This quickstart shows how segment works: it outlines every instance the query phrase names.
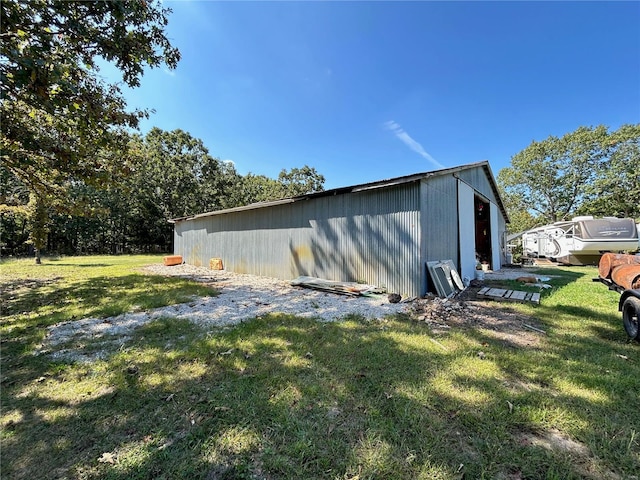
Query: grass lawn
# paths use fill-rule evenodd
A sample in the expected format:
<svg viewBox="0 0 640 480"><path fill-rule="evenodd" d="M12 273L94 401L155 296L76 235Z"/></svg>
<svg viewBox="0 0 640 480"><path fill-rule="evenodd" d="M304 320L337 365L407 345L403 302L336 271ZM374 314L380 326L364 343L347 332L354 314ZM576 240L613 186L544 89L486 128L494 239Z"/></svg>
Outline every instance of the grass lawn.
<svg viewBox="0 0 640 480"><path fill-rule="evenodd" d="M229 329L205 330L189 322L166 318L147 324L103 358L90 363L66 363L35 354L51 324L88 317L100 317L187 301L195 295L215 295L211 288L184 280L142 275L141 266L162 261L160 256L46 258L40 267L29 261L7 261L0 264L2 290L1 343L1 476L8 479L322 479L503 479L640 478L640 344L628 342L617 307L618 295L590 279L596 276L596 268L561 268L539 272L557 276L539 306L494 303L491 308L516 310L547 332L529 347L506 342L480 328L453 327L435 336L427 324L402 315L371 321L355 317L328 324L279 314L260 318Z"/></svg>

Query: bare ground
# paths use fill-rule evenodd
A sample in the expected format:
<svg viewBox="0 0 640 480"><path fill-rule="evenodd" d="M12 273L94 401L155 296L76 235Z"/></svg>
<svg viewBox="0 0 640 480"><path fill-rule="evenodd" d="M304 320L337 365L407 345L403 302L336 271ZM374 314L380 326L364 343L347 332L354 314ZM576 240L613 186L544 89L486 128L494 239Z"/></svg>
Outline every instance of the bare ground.
<svg viewBox="0 0 640 480"><path fill-rule="evenodd" d="M409 314L415 319L426 323L434 333L440 333L453 329L477 329L507 346L520 347L536 347L544 335L543 328L538 325L535 319L516 311L507 304L477 299L477 293L481 287L472 285L462 292L456 298L444 299L432 296L416 300L411 304Z"/></svg>

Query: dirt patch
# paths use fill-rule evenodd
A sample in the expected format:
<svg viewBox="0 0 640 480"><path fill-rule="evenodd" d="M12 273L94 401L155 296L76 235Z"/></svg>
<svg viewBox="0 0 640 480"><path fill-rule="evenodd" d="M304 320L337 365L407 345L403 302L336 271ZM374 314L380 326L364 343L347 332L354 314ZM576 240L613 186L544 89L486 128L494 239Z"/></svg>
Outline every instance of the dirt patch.
<svg viewBox="0 0 640 480"><path fill-rule="evenodd" d="M3 293L7 294L18 291L25 291L46 286L51 285L63 278L59 276L54 276L50 277L21 279L10 280L2 283Z"/></svg>
<svg viewBox="0 0 640 480"><path fill-rule="evenodd" d="M478 300L477 293L482 286L475 285L469 287L454 298L447 299L431 296L416 300L411 304L409 312L412 317L419 321L424 322L436 333L458 328L472 328L482 330L484 334L501 342L506 346L523 347L530 347L537 346L544 335L544 330L533 318L515 311L507 305L496 302Z"/></svg>
<svg viewBox="0 0 640 480"><path fill-rule="evenodd" d="M576 470L582 478L589 479L597 479L618 480L623 477L603 467L598 459L592 455L590 450L587 445L573 439L569 438L555 429L536 433L532 432L522 432L516 435L516 441L521 445L543 448L558 455L567 456L571 458Z"/></svg>
<svg viewBox="0 0 640 480"><path fill-rule="evenodd" d="M16 307L37 289L53 285L63 278L59 276L53 276L51 277L20 279L12 279L0 283L0 310L5 315L9 315L15 313Z"/></svg>
<svg viewBox="0 0 640 480"><path fill-rule="evenodd" d="M521 444L539 446L551 451L560 452L574 456L589 456L590 452L587 446L572 439L566 437L557 430L550 430L538 434L534 433L524 433L520 435L519 440Z"/></svg>

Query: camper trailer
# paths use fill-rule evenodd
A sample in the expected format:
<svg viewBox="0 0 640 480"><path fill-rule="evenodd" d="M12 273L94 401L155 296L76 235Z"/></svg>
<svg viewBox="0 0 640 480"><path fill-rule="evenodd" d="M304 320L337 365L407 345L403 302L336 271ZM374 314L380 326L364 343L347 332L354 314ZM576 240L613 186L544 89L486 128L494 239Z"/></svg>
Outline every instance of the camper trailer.
<svg viewBox="0 0 640 480"><path fill-rule="evenodd" d="M569 221L562 221L532 229L522 234L523 255L530 257L545 257L569 265L596 265L603 252L637 251L639 247L638 229L633 219L625 218L606 217L597 219L591 216L576 217Z"/></svg>

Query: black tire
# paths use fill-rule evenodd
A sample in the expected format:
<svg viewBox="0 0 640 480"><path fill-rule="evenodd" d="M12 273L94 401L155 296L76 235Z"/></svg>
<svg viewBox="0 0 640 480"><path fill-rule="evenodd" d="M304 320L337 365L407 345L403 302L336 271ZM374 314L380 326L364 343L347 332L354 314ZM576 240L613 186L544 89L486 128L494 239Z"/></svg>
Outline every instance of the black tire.
<svg viewBox="0 0 640 480"><path fill-rule="evenodd" d="M640 341L640 299L632 297L628 297L624 302L622 308L623 322L626 333L632 339Z"/></svg>

